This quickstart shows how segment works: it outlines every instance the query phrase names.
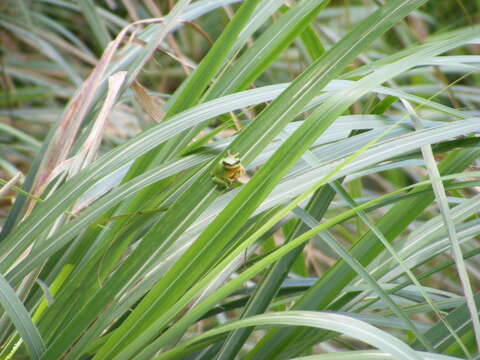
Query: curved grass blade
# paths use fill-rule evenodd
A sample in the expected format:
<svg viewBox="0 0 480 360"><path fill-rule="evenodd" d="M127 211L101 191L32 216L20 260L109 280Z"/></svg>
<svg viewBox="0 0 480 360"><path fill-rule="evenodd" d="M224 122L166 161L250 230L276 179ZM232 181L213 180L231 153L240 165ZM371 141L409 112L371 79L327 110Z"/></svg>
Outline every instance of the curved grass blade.
<svg viewBox="0 0 480 360"><path fill-rule="evenodd" d="M389 354L380 351L374 350L359 350L355 351L349 351L332 354L328 354L305 356L292 358L291 360L395 360L395 357ZM438 354L429 353L423 352L416 352L425 360L459 360L459 358Z"/></svg>
<svg viewBox="0 0 480 360"><path fill-rule="evenodd" d="M398 339L387 333L363 321L348 316L331 313L324 313L308 311L287 311L285 312L259 315L241 320L236 321L209 331L181 345L170 351L155 358L155 360L166 360L177 351L180 351L194 343L216 335L246 326L281 326L281 325L314 327L342 333L355 338L386 352L391 355L394 359L411 360L420 360L424 358Z"/></svg>

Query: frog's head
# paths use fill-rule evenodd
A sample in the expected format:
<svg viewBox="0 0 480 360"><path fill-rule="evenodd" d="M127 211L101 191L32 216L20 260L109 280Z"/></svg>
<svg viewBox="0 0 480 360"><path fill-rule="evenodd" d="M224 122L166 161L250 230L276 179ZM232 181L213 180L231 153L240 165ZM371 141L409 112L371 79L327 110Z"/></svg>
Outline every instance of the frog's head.
<svg viewBox="0 0 480 360"><path fill-rule="evenodd" d="M238 167L240 163L240 153L232 154L228 151L227 152L227 157L223 158L222 160L222 164L225 168L230 169Z"/></svg>

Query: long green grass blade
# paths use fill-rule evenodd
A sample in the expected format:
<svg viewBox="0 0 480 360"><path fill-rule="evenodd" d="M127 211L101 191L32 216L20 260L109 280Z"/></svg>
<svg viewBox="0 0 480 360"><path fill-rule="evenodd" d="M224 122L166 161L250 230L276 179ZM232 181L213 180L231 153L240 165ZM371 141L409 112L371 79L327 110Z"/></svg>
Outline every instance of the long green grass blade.
<svg viewBox="0 0 480 360"><path fill-rule="evenodd" d="M440 206L440 211L447 229L455 262L459 276L464 292L465 299L471 315L473 328L478 349L480 349L480 322L477 315L478 311L474 298L473 292L469 277L463 257L461 248L459 244L458 238L452 218L443 183L440 179L440 175L431 146L422 146L421 151L426 163L430 178L432 182L432 187ZM404 100L404 103L417 130L423 128L422 123L409 103Z"/></svg>
<svg viewBox="0 0 480 360"><path fill-rule="evenodd" d="M27 347L32 359L39 359L45 350L46 347L38 330L32 321L28 312L12 288L2 275L0 275L0 303L8 316L21 336Z"/></svg>

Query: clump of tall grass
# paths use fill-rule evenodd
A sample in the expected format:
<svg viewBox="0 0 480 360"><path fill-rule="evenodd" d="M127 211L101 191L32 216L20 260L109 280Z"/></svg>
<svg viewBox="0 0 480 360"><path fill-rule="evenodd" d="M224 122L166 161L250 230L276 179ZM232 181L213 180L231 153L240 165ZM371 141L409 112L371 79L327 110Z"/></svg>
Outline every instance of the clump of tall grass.
<svg viewBox="0 0 480 360"><path fill-rule="evenodd" d="M122 2L44 0L32 2L11 0L0 20L2 35L4 99L0 125L3 216L0 238L0 359L287 359L430 359L473 358L478 355L480 332L477 310L478 204L478 85L479 3L447 2L443 11L428 0L357 1L201 0Z"/></svg>

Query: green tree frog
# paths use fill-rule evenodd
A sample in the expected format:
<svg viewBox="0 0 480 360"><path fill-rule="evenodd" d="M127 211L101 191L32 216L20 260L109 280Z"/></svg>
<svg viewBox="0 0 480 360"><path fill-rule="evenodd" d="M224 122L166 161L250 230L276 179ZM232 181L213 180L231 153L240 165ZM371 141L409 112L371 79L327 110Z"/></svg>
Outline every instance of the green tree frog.
<svg viewBox="0 0 480 360"><path fill-rule="evenodd" d="M215 166L210 173L213 182L220 187L228 189L231 189L234 182L238 180L239 177L245 174L245 169L241 163L239 153L232 154L227 150L227 156L221 159Z"/></svg>

